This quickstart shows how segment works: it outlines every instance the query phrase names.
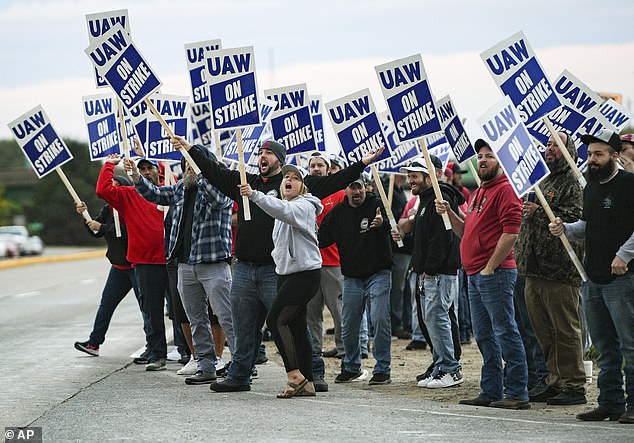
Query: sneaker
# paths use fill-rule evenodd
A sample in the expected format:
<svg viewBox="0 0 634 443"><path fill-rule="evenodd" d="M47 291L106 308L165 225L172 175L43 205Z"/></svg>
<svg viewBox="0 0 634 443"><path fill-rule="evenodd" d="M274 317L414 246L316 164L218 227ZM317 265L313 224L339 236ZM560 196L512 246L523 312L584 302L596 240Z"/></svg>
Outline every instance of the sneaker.
<svg viewBox="0 0 634 443"><path fill-rule="evenodd" d="M629 407L624 414L619 417L618 422L624 424L634 424L634 407Z"/></svg>
<svg viewBox="0 0 634 443"><path fill-rule="evenodd" d="M516 410L521 410L530 409L531 406L528 400L518 400L506 398L498 401L489 402L489 406L491 407L507 409Z"/></svg>
<svg viewBox="0 0 634 443"><path fill-rule="evenodd" d="M216 373L217 377L219 377L223 378L227 376L229 371L229 368L231 364L231 361L229 361L220 369L216 369Z"/></svg>
<svg viewBox="0 0 634 443"><path fill-rule="evenodd" d="M133 363L136 364L148 364L149 362L149 358L150 352L147 348L140 356L133 359Z"/></svg>
<svg viewBox="0 0 634 443"><path fill-rule="evenodd" d="M432 380L433 380L433 367L429 367L424 373L419 375L416 377L418 382L417 385L419 387L426 388L428 383Z"/></svg>
<svg viewBox="0 0 634 443"><path fill-rule="evenodd" d="M180 353L181 357L178 361L178 363L183 365L187 364L190 360L192 356L190 353L186 353L188 354L181 354Z"/></svg>
<svg viewBox="0 0 634 443"><path fill-rule="evenodd" d="M224 362L221 358L217 358L215 366L215 370L217 371L222 369L226 366Z"/></svg>
<svg viewBox="0 0 634 443"><path fill-rule="evenodd" d="M251 389L250 384L241 384L234 381L230 379L227 379L221 382L212 382L210 385L210 390L217 392L231 392L250 391Z"/></svg>
<svg viewBox="0 0 634 443"><path fill-rule="evenodd" d="M145 368L146 371L156 371L165 370L166 368L166 360L164 359L160 359L153 362L148 363Z"/></svg>
<svg viewBox="0 0 634 443"><path fill-rule="evenodd" d="M176 371L177 376L178 375L186 375L188 376L196 374L197 370L198 370L197 366L197 362L195 358L191 356L189 361L180 369Z"/></svg>
<svg viewBox="0 0 634 443"><path fill-rule="evenodd" d="M313 382L315 390L315 392L328 392L328 385L326 381L324 380L324 376L322 375L317 375L316 377L315 375Z"/></svg>
<svg viewBox="0 0 634 443"><path fill-rule="evenodd" d="M529 391L529 402L546 402L551 398L557 396L560 392L559 390L551 386L540 386Z"/></svg>
<svg viewBox="0 0 634 443"><path fill-rule="evenodd" d="M342 369L341 373L335 377L335 383L346 383L356 381L361 381L366 380L368 375L368 371L364 369L357 372L353 372Z"/></svg>
<svg viewBox="0 0 634 443"><path fill-rule="evenodd" d="M207 372L200 370L192 376L186 378L185 383L189 385L194 385L209 384L216 381L216 376L215 372Z"/></svg>
<svg viewBox="0 0 634 443"><path fill-rule="evenodd" d="M549 405L562 405L566 406L571 405L577 405L586 404L587 400L585 394L579 392L569 391L564 390L557 395L547 399L546 403Z"/></svg>
<svg viewBox="0 0 634 443"><path fill-rule="evenodd" d="M99 346L95 346L91 344L87 341L83 342L75 342L74 345L75 349L86 353L92 356L99 356Z"/></svg>
<svg viewBox="0 0 634 443"><path fill-rule="evenodd" d="M459 385L463 382L463 377L460 370L458 370L452 373L447 373L443 371L439 371L437 375L430 381L428 382L426 387L430 389L443 388Z"/></svg>
<svg viewBox="0 0 634 443"><path fill-rule="evenodd" d="M405 348L405 350L411 351L412 350L425 350L427 346L427 343L423 341L419 340L412 340Z"/></svg>
<svg viewBox="0 0 634 443"><path fill-rule="evenodd" d="M258 355L256 358L255 363L256 365L260 365L265 363L269 360L265 353L258 353Z"/></svg>
<svg viewBox="0 0 634 443"><path fill-rule="evenodd" d="M390 374L382 373L375 373L369 381L369 385L385 385L391 383L391 379L389 375Z"/></svg>
<svg viewBox="0 0 634 443"><path fill-rule="evenodd" d="M251 379L255 379L259 378L258 372L256 367L254 366L252 369L251 375Z"/></svg>
<svg viewBox="0 0 634 443"><path fill-rule="evenodd" d="M178 352L178 348L175 347L172 351L167 354L167 360L170 361L176 361L180 360L181 356L179 350Z"/></svg>
<svg viewBox="0 0 634 443"><path fill-rule="evenodd" d="M609 418L609 421L615 421L619 420L622 414L618 412L610 412L605 406L601 406L601 405L593 410L583 413L577 414L576 418L583 421L602 421Z"/></svg>

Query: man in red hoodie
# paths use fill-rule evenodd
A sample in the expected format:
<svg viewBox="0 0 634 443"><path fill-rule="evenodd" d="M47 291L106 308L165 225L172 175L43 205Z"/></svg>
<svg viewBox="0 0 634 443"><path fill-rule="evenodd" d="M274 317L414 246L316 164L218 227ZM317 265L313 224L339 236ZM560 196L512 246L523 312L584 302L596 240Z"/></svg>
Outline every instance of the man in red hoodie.
<svg viewBox="0 0 634 443"><path fill-rule="evenodd" d="M132 187L115 187L112 182L115 167L121 160L118 155L109 155L99 175L96 190L97 196L105 201L118 211L124 217L128 231L128 241L127 260L134 265L136 279L141 299L141 307L148 320L146 337L149 354L146 371L156 371L166 369L167 344L166 343L164 317L164 296L168 284L164 248L163 213L156 205L147 201ZM155 185L159 184L159 168L156 162L141 158L137 164L140 173Z"/></svg>
<svg viewBox="0 0 634 443"><path fill-rule="evenodd" d="M521 222L522 206L492 149L484 140L478 139L475 144L477 155L477 172L482 182L471 196L466 217L463 221L449 206L447 201L436 202L437 213L449 213L453 231L462 238L460 250L462 262L468 277L473 333L483 358L480 395L474 399L462 400L461 404L495 407L509 409L529 409L527 382L528 376L525 350L514 317L513 293L517 272L513 248L518 237ZM506 364L506 377L504 377L503 360Z"/></svg>

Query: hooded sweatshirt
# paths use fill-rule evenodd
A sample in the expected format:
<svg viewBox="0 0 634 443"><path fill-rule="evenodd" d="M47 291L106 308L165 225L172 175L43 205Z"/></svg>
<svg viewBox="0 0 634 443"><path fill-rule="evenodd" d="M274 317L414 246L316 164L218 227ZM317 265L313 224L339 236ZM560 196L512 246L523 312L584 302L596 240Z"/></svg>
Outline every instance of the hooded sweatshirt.
<svg viewBox="0 0 634 443"><path fill-rule="evenodd" d="M271 254L276 266L276 274L281 275L287 275L299 272L320 269L322 265L322 261L317 238L317 216L322 212L323 208L319 199L309 194L300 195L292 200L281 200L274 196L267 195L262 192L254 190L250 198L258 206L267 214L275 219L272 235L273 247Z"/></svg>

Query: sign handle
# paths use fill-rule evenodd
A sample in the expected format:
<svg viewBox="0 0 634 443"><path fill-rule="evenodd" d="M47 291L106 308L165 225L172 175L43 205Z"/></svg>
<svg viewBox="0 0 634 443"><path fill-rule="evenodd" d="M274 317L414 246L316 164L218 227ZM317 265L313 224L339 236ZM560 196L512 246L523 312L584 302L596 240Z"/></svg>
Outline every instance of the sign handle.
<svg viewBox="0 0 634 443"><path fill-rule="evenodd" d="M467 162L469 169L473 176L478 187L480 186L481 182L480 178L477 173L477 172L470 159Z"/></svg>
<svg viewBox="0 0 634 443"><path fill-rule="evenodd" d="M72 185L63 171L60 166L54 169L59 176L65 186L72 197L75 203L80 204L81 200ZM87 210L82 211L82 215L86 221L93 221Z"/></svg>
<svg viewBox="0 0 634 443"><path fill-rule="evenodd" d="M565 234L561 234L559 237L565 248L568 254L573 262L583 281L586 282L588 279L587 275L582 265ZM553 223L555 219L555 216L551 209L542 192L537 184L533 189L549 219Z"/></svg>
<svg viewBox="0 0 634 443"><path fill-rule="evenodd" d="M435 168L431 160L431 158L425 143L424 139L422 137L418 139L420 147L426 162L427 168L430 172L430 177L436 198L438 201L443 200L443 198L435 171ZM444 213L442 216L446 231L452 229L448 213Z"/></svg>
<svg viewBox="0 0 634 443"><path fill-rule="evenodd" d="M128 143L127 130L125 124L125 120L123 112L123 106L121 100L117 98L118 112L119 121L121 130L121 134L122 142L124 149L124 156L129 159L130 157L130 147ZM132 169L126 172L130 177L132 174ZM118 218L115 218L115 225L117 222ZM118 233L117 237L120 237L120 231Z"/></svg>
<svg viewBox="0 0 634 443"><path fill-rule="evenodd" d="M223 155L222 150L220 139L220 131L216 130L212 130L214 135L214 139L217 153L217 156L219 161L221 160Z"/></svg>
<svg viewBox="0 0 634 443"><path fill-rule="evenodd" d="M542 120L553 137L559 148L563 156L567 162L570 166L572 171L577 179L582 188L586 188L585 187L587 183L585 178L580 171L571 156L563 142L559 134L555 129L549 119L545 115Z"/></svg>
<svg viewBox="0 0 634 443"><path fill-rule="evenodd" d="M172 130L160 114L149 98L146 98L145 101L153 115L154 115L170 137L176 137ZM192 168L196 175L200 174L200 168L196 164L189 154L185 149L180 149L181 153L186 160Z"/></svg>
<svg viewBox="0 0 634 443"><path fill-rule="evenodd" d="M122 235L120 222L119 213L116 209L112 208L115 228L115 233L117 238L120 238Z"/></svg>
<svg viewBox="0 0 634 443"><path fill-rule="evenodd" d="M370 166L373 177L388 217L390 225L392 230L396 230L398 233L398 226L395 219L391 209L391 205L388 203L388 199L386 195L377 169L374 164ZM404 241L400 240L396 243L399 247L403 247L403 242Z"/></svg>
<svg viewBox="0 0 634 443"><path fill-rule="evenodd" d="M388 206L391 208L393 200L393 196L395 180L395 174L389 174L388 193Z"/></svg>
<svg viewBox="0 0 634 443"><path fill-rule="evenodd" d="M236 136L238 152L239 168L241 184L247 184L246 171L245 165L243 148L242 133L241 128L236 128ZM242 196L243 205L244 221L250 221L251 219L249 198L246 196Z"/></svg>

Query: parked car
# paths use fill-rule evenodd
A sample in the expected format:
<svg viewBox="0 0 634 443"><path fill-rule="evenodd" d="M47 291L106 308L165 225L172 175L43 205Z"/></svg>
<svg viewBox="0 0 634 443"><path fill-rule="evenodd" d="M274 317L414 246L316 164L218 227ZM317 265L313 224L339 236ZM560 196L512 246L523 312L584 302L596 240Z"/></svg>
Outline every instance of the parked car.
<svg viewBox="0 0 634 443"><path fill-rule="evenodd" d="M25 226L14 225L16 226L0 226L0 236L9 242L13 242L18 248L19 255L27 256L30 255L42 255L44 245L40 237L35 235L30 236Z"/></svg>
<svg viewBox="0 0 634 443"><path fill-rule="evenodd" d="M16 243L14 243L12 235L8 234L0 234L0 259L5 258L11 258L15 257L19 255L19 249Z"/></svg>

